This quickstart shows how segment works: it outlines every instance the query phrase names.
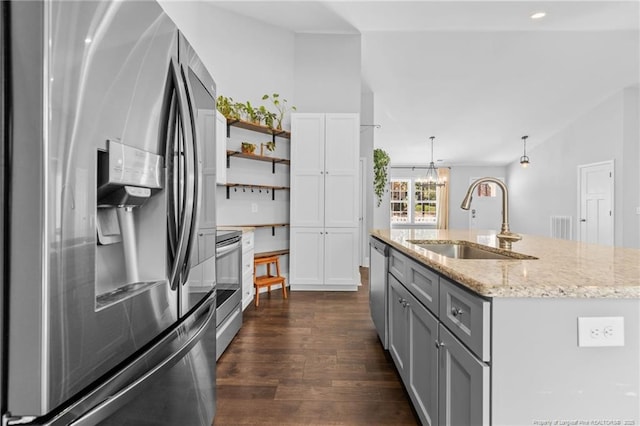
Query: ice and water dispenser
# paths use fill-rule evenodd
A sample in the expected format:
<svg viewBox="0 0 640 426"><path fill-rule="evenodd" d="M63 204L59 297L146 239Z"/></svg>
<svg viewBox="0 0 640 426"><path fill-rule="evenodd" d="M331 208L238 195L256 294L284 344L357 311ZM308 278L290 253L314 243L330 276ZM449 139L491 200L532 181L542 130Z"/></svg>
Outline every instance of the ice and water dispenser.
<svg viewBox="0 0 640 426"><path fill-rule="evenodd" d="M164 162L162 156L111 140L107 142L107 150L98 150L97 163L97 215L96 282L97 308L106 306L166 279L166 235L164 231L166 224L166 206L165 191L162 191L164 179Z"/></svg>

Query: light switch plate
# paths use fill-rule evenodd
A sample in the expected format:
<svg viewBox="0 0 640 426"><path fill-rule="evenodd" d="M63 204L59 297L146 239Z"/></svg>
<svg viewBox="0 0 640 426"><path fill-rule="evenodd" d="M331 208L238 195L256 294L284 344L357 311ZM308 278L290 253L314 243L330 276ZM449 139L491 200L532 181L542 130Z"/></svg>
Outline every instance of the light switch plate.
<svg viewBox="0 0 640 426"><path fill-rule="evenodd" d="M624 317L578 317L578 346L583 347L609 347L624 346Z"/></svg>

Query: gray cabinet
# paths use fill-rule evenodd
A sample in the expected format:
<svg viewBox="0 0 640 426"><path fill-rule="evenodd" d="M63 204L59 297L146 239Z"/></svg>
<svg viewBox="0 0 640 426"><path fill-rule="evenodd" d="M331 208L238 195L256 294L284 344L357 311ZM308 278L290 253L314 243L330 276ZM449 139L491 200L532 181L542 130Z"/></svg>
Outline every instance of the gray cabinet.
<svg viewBox="0 0 640 426"><path fill-rule="evenodd" d="M393 275L389 274L388 279L389 290L388 309L388 324L389 330L388 341L389 351L391 356L402 379L406 387L406 371L408 363L408 336L407 332L408 318L408 312L405 305L408 296L410 296L408 292Z"/></svg>
<svg viewBox="0 0 640 426"><path fill-rule="evenodd" d="M406 387L423 425L439 425L438 404L439 396L438 381L439 377L438 360L438 349L435 344L438 339L438 319L410 295L407 308L409 320L408 329L408 351L409 361Z"/></svg>
<svg viewBox="0 0 640 426"><path fill-rule="evenodd" d="M438 425L438 350L435 344L438 340L438 321L393 275L389 275L389 350L418 415L424 425Z"/></svg>
<svg viewBox="0 0 640 426"><path fill-rule="evenodd" d="M427 425L480 425L489 424L490 402L490 366L486 363L490 358L490 302L464 289L407 256L393 249L389 253L388 300L389 351L422 424Z"/></svg>
<svg viewBox="0 0 640 426"><path fill-rule="evenodd" d="M440 425L489 425L490 375L489 366L480 361L453 336L444 326L439 325L439 344L438 393L440 397L438 410Z"/></svg>

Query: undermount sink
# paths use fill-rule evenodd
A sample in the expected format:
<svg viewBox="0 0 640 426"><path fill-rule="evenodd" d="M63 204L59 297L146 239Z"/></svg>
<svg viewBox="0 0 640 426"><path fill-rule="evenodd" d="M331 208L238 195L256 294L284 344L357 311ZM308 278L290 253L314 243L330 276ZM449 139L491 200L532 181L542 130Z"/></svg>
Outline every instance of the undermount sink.
<svg viewBox="0 0 640 426"><path fill-rule="evenodd" d="M436 240L409 240L408 242L430 251L434 252L443 256L455 259L483 259L506 260L517 259L521 260L526 259L538 259L535 257L513 252L508 252L465 241L443 242Z"/></svg>

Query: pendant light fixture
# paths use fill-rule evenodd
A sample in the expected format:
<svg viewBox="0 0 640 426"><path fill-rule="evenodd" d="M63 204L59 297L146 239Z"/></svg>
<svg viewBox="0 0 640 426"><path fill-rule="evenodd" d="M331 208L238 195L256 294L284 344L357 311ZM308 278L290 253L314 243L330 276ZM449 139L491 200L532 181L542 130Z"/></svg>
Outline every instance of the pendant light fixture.
<svg viewBox="0 0 640 426"><path fill-rule="evenodd" d="M528 136L524 135L526 136L522 136L524 152L523 151L523 156L520 157L520 163L522 167L527 168L530 163L529 158L526 154L526 141L528 137Z"/></svg>
<svg viewBox="0 0 640 426"><path fill-rule="evenodd" d="M435 166L433 159L433 143L436 136L430 136L431 144L431 160L427 169L426 174L426 178L428 185L439 186L443 186L445 183L440 182L438 178L438 170Z"/></svg>

